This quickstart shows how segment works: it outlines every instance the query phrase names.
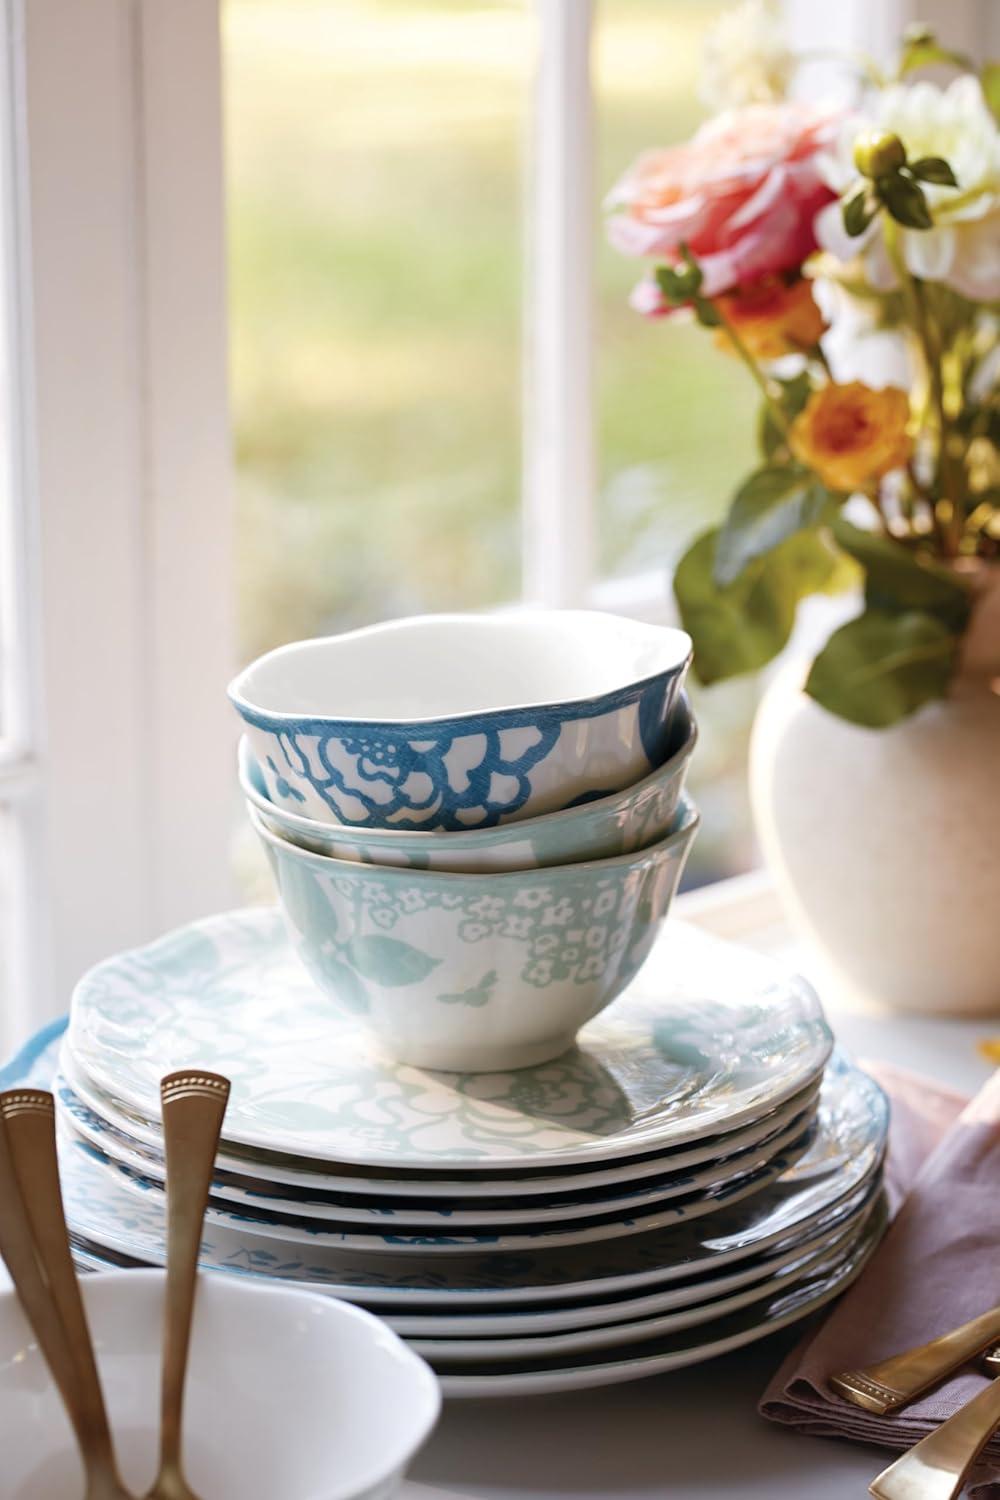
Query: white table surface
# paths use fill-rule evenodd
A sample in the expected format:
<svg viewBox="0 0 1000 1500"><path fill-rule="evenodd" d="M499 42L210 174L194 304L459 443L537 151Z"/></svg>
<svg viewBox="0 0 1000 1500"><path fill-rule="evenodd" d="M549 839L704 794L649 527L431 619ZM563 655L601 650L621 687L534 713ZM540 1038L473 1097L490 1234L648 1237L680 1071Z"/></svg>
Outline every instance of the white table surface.
<svg viewBox="0 0 1000 1500"><path fill-rule="evenodd" d="M435 1433L413 1466L400 1500L442 1500L446 1497L524 1497L528 1500L584 1500L597 1496L663 1497L679 1500L837 1500L866 1497L868 1481L889 1461L884 1450L799 1436L758 1418L757 1399L797 1334L795 1328L747 1349L675 1374L597 1390L532 1399L447 1403ZM943 1084L971 1094L990 1071L976 1051L977 1039L1000 1033L1000 1024L880 1015L846 999L809 953L794 946L767 900L761 906L755 894L750 921L709 912L704 925L780 956L816 982L839 1040L856 1057L886 1060L931 1075ZM683 912L686 918L703 919L695 900Z"/></svg>

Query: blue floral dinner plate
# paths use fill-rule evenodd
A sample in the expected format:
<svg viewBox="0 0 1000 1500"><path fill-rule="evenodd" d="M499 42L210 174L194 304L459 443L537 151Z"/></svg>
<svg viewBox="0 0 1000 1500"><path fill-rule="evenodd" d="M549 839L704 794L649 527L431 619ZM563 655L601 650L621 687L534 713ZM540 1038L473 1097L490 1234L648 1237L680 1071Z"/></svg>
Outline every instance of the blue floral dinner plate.
<svg viewBox="0 0 1000 1500"><path fill-rule="evenodd" d="M195 1063L227 1074L234 1086L223 1134L226 1149L257 1149L315 1163L351 1163L403 1171L442 1168L454 1172L596 1163L671 1149L752 1122L789 1100L822 1073L833 1043L818 1000L807 984L769 961L676 923L668 930L629 990L580 1033L579 1044L552 1062L504 1073L435 1073L385 1059L354 1023L340 1019L308 978L289 945L278 911L256 908L195 922L142 949L112 957L84 976L73 997L68 1045L72 1061L96 1086L149 1120L158 1117L159 1079L168 1071Z"/></svg>
<svg viewBox="0 0 1000 1500"><path fill-rule="evenodd" d="M332 1220L365 1226L416 1228L459 1233L481 1226L500 1227L561 1225L613 1214L637 1214L675 1198L720 1191L725 1185L759 1172L799 1145L816 1114L818 1093L760 1140L702 1165L671 1170L667 1160L656 1175L610 1182L595 1189L549 1197L517 1194L517 1183L505 1183L509 1197L452 1197L443 1183L438 1197L384 1196L379 1183L353 1183L352 1190L319 1193L230 1172L218 1161L212 1187L212 1204L263 1222L305 1220L304 1231ZM114 1123L106 1102L96 1099L92 1108L64 1073L58 1073L52 1085L61 1127L93 1145L123 1172L124 1183L135 1182L137 1192L163 1185L165 1164L157 1127L150 1127L151 1144L144 1144Z"/></svg>
<svg viewBox="0 0 1000 1500"><path fill-rule="evenodd" d="M706 1217L607 1242L510 1253L484 1245L474 1252L441 1257L429 1235L424 1253L372 1255L364 1251L294 1244L261 1235L245 1224L207 1224L201 1259L205 1268L286 1280L376 1306L476 1307L552 1303L650 1287L704 1275L766 1251L778 1251L839 1224L859 1210L878 1176L887 1132L887 1105L882 1092L863 1074L837 1058L824 1081L816 1140L807 1152L772 1184L740 1202L725 1203ZM162 1195L128 1190L87 1142L64 1143L62 1170L67 1215L72 1232L95 1248L146 1263L162 1263L164 1250ZM0 1076L3 1086L31 1082L48 1087L55 1072L60 1030L49 1028Z"/></svg>

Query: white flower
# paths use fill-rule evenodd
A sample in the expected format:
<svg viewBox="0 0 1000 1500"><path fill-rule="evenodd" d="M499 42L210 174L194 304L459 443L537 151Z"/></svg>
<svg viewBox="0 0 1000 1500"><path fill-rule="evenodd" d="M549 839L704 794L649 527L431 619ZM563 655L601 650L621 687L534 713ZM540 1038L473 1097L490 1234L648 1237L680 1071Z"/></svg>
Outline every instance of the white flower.
<svg viewBox="0 0 1000 1500"><path fill-rule="evenodd" d="M899 229L901 251L909 272L926 281L944 282L974 302L1000 299L1000 132L975 77L965 74L943 89L929 82L889 86L876 97L873 115L865 119L853 118L843 126L837 157L826 164L831 185L841 192L857 178L852 159L853 143L861 129L875 127L898 134L911 161L927 156L944 157L954 171L959 188L922 184L935 227L929 230ZM874 287L885 291L895 285L895 275L884 246L881 214L863 235L853 240L844 232L839 202L823 210L817 218L817 235L822 246L844 262L863 252L867 274Z"/></svg>
<svg viewBox="0 0 1000 1500"><path fill-rule="evenodd" d="M713 112L784 98L793 69L795 59L788 46L783 25L772 0L744 0L741 4L724 13L708 31L704 45L701 99Z"/></svg>

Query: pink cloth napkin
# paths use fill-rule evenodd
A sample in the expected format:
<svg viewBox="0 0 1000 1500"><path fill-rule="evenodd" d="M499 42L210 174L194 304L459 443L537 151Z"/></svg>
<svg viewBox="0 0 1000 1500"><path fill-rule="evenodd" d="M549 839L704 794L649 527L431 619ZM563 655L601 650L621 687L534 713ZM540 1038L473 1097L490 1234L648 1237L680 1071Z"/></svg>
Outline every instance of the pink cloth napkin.
<svg viewBox="0 0 1000 1500"><path fill-rule="evenodd" d="M893 1103L887 1182L892 1209L899 1209L883 1242L865 1270L823 1323L813 1329L784 1362L761 1399L761 1415L809 1434L870 1442L901 1450L909 1447L988 1384L990 1377L970 1367L897 1414L881 1418L851 1405L826 1387L829 1374L866 1365L926 1341L1000 1303L1000 1070L971 1102L903 1071L869 1065L868 1070L884 1085ZM1000 1439L993 1439L978 1465L969 1490L980 1500L1000 1500Z"/></svg>

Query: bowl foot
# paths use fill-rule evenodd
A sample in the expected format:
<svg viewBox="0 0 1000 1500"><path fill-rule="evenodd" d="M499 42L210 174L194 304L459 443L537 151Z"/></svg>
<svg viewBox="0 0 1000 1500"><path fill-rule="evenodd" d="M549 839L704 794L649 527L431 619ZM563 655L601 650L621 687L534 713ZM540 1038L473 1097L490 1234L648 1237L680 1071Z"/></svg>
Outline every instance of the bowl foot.
<svg viewBox="0 0 1000 1500"><path fill-rule="evenodd" d="M414 1040L403 1042L380 1035L378 1040L381 1050L394 1061L432 1071L459 1072L507 1072L540 1065L561 1055L575 1044L576 1030L530 1043L480 1043Z"/></svg>

